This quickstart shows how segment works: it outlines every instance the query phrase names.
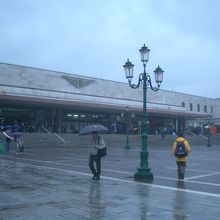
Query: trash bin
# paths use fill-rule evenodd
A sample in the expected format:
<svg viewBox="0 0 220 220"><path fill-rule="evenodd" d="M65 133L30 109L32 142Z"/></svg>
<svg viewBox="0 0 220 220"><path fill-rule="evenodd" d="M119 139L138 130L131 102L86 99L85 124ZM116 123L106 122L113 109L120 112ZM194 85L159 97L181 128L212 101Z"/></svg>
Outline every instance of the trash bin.
<svg viewBox="0 0 220 220"><path fill-rule="evenodd" d="M6 153L5 152L5 147L4 143L0 142L0 154Z"/></svg>

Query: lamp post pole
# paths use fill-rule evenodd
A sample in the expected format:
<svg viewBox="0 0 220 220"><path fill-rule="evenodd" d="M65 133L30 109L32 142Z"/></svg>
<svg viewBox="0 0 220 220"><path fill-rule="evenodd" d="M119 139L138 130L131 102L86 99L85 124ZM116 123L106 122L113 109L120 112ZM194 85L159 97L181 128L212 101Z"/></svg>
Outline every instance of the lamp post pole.
<svg viewBox="0 0 220 220"><path fill-rule="evenodd" d="M208 135L207 146L210 147L211 145L211 138L210 127L211 129L210 123L211 125L210 120L210 116L208 116Z"/></svg>
<svg viewBox="0 0 220 220"><path fill-rule="evenodd" d="M143 87L143 106L142 121L141 125L142 135L141 133L142 146L140 154L140 167L137 168L137 172L134 175L134 179L138 181L153 181L153 173L151 172L151 168L149 168L148 163L149 154L148 151L148 138L147 117L147 90L148 86L154 91L158 91L160 87L160 85L163 79L163 73L164 71L158 66L154 72L155 74L155 80L157 84L157 87L153 87L152 84L150 75L146 72L146 65L148 61L149 57L149 53L150 51L145 45L139 50L141 57L141 61L143 62L144 72L139 75L139 79L137 84L132 84L131 81L133 77L133 68L134 66L129 60L128 58L127 62L123 65L125 72L127 80L128 78L129 85L131 88L136 89L140 87L141 84Z"/></svg>
<svg viewBox="0 0 220 220"><path fill-rule="evenodd" d="M129 114L129 106L128 108L127 106L125 115L126 119L126 142L125 149L131 149L129 142L129 127L130 123L129 119L130 121Z"/></svg>
<svg viewBox="0 0 220 220"><path fill-rule="evenodd" d="M132 113L130 113L129 109L129 105L128 107L127 105L125 113L123 112L121 113L121 117L125 118L126 122L126 142L125 149L131 149L131 147L129 141L129 130L131 122L131 118L135 117L134 116L134 114Z"/></svg>

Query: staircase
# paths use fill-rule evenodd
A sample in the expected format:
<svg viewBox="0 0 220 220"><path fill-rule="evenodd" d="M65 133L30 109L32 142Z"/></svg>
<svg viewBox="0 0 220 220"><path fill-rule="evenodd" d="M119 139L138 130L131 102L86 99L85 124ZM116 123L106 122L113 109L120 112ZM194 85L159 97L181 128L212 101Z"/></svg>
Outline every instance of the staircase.
<svg viewBox="0 0 220 220"><path fill-rule="evenodd" d="M28 147L72 147L89 146L91 138L90 135L86 136L79 136L76 134L59 134L59 139L57 136L46 133L24 133L24 140L25 148ZM176 137L172 135L166 135L165 139L163 140L160 135L148 135L148 147L171 147ZM126 135L122 134L102 134L107 146L117 148L124 148L126 143ZM201 137L197 135L186 135L186 138L189 142L191 146L207 145L207 139ZM129 141L131 148L141 148L141 136L135 135L129 135ZM220 135L217 135L211 138L212 145L220 145ZM4 141L4 135L0 133L0 141ZM11 145L16 144L12 140ZM62 139L66 141L64 143Z"/></svg>

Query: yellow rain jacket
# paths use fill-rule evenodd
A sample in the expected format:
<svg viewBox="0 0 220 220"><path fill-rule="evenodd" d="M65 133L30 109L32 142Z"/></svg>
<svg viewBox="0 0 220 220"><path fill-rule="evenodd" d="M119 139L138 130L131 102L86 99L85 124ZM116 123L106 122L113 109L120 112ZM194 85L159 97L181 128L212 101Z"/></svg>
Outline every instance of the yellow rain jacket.
<svg viewBox="0 0 220 220"><path fill-rule="evenodd" d="M189 155L190 151L190 146L188 142L185 138L181 137L179 137L174 141L172 151L175 156L176 146L177 142L184 142L186 151L187 151L187 155ZM180 158L176 157L176 161L179 162L183 162L187 161L187 156Z"/></svg>

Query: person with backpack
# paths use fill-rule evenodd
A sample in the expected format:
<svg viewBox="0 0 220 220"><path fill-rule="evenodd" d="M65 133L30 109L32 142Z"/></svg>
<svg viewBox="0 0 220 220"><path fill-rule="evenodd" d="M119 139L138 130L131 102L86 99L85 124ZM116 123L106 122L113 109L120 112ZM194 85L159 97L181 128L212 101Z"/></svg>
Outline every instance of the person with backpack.
<svg viewBox="0 0 220 220"><path fill-rule="evenodd" d="M172 151L175 157L176 157L177 171L178 175L178 179L184 179L185 172L186 166L187 156L189 155L190 151L190 146L188 141L184 138L182 130L177 133L178 136L174 142L173 145Z"/></svg>
<svg viewBox="0 0 220 220"><path fill-rule="evenodd" d="M99 132L93 132L92 135L92 139L90 147L90 151L89 164L90 169L93 175L92 179L95 180L100 180L101 168L101 157L107 155L105 154L101 154L100 150L103 149L107 150L106 149L104 139L97 133ZM96 164L96 168L95 169L94 163Z"/></svg>

